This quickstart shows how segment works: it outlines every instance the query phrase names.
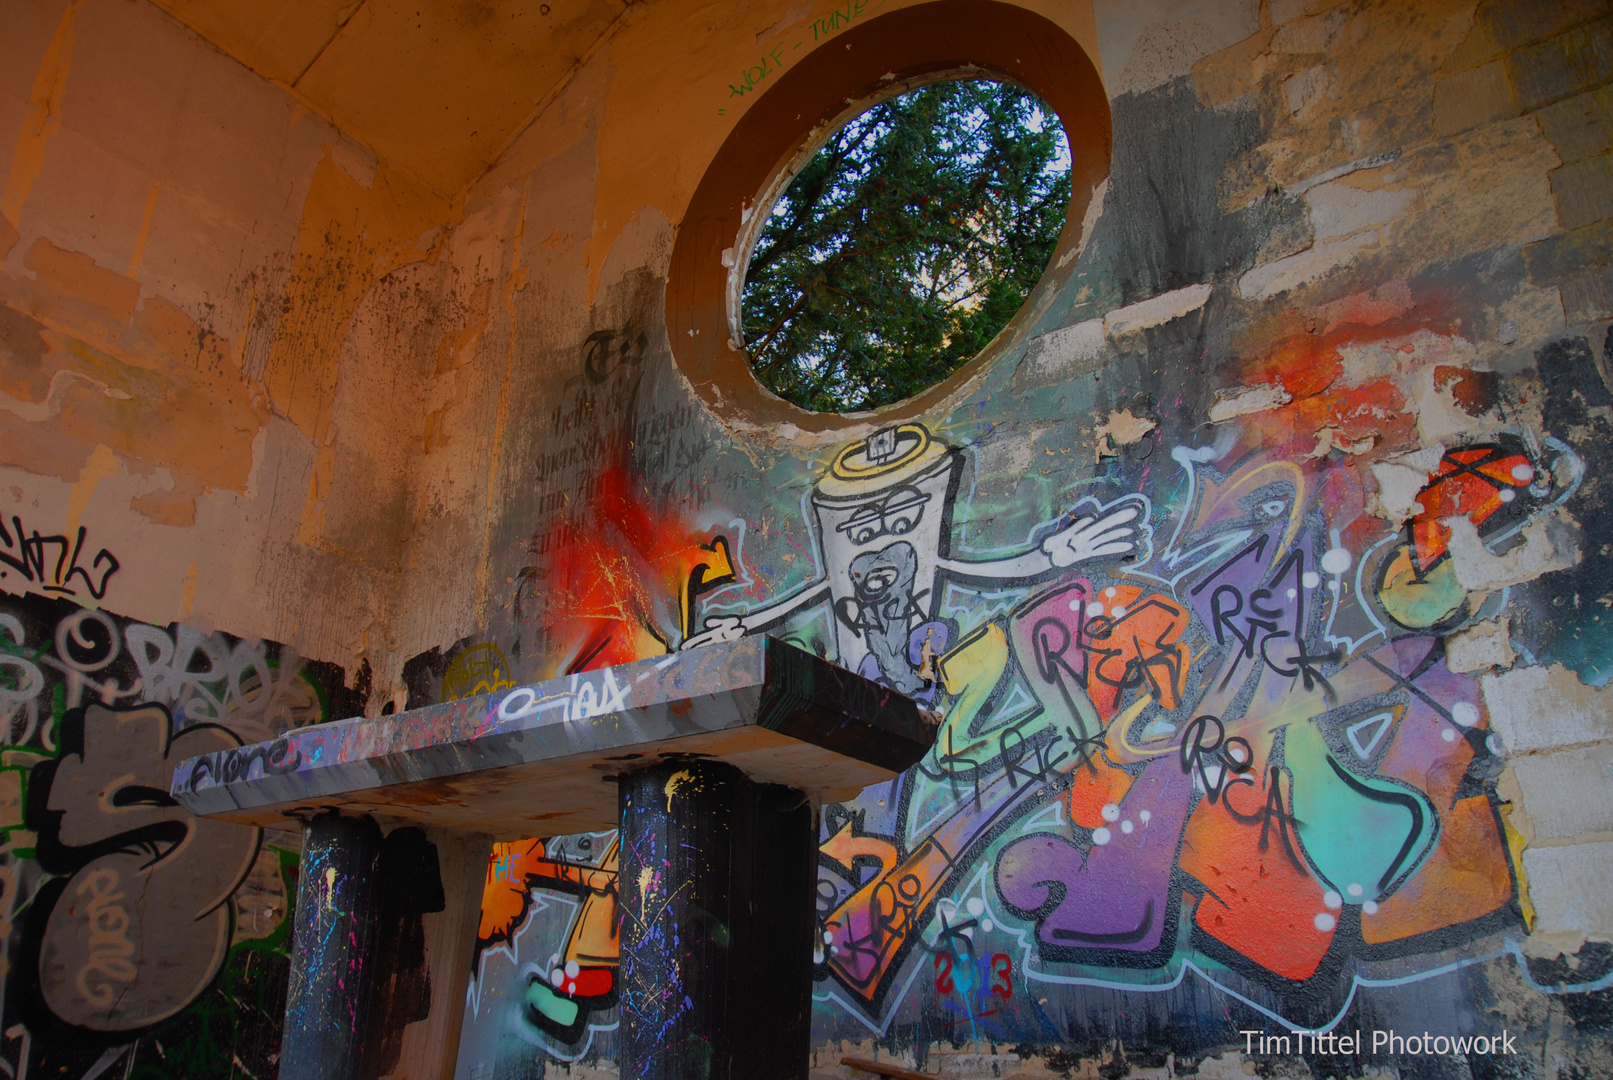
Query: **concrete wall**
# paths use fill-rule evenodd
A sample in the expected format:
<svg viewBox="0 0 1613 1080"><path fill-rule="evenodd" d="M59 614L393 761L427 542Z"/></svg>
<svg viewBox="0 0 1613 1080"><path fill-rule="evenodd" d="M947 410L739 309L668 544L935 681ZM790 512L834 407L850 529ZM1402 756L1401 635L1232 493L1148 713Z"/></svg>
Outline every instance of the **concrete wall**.
<svg viewBox="0 0 1613 1080"><path fill-rule="evenodd" d="M115 1067L191 1076L270 1067L290 852L184 821L193 845L215 844L222 908L185 912L163 876L98 843L153 824L73 826L112 778L101 751L169 724L151 773L198 738L245 739L334 714L442 700L677 648L706 634L781 633L927 699L945 716L938 752L916 772L823 814L815 1069L831 1077L844 1053L951 1076L1231 1074L1310 1067L1241 1034L1322 1027L1466 1037L1507 1028L1516 1055L1307 1057L1324 1074L1591 1076L1606 1073L1613 930L1608 521L1610 26L1604 4L1278 2L1032 3L1086 49L1105 77L1113 123L1112 165L1048 286L963 380L904 420L927 527L854 545L813 503L889 420L720 415L674 361L665 304L679 221L735 124L797 60L906 5L635 5L486 175L462 192L436 194L142 2L6 6L0 127L4 519L0 708L10 710L5 1059L57 1075ZM458 1072L464 1077L609 1073L617 1017L611 835L504 846L489 872ZM62 952L66 888L111 897L111 874L145 876L124 917L166 926L138 962ZM850 571L912 556L911 603L890 610L856 594ZM146 1011L95 1005L119 977ZM95 704L155 707L114 724ZM269 708L265 685L307 702Z"/></svg>
<svg viewBox="0 0 1613 1080"><path fill-rule="evenodd" d="M148 4L120 0L26 1L0 5L0 655L0 829L5 833L0 909L6 979L0 1058L11 1075L272 1075L283 1008L297 836L199 823L164 798L174 764L203 746L245 741L371 708L371 657L389 671L387 617L402 569L409 441L392 437L400 410L418 407L417 378L395 354L366 351L364 335L433 310L435 288L362 302L394 267L427 258L452 207Z"/></svg>

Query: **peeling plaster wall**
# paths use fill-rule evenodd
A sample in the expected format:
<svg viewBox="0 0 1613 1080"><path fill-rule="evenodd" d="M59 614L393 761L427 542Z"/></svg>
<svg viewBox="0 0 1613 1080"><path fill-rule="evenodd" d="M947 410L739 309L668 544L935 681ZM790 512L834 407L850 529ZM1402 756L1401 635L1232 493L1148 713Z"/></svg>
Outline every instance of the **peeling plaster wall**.
<svg viewBox="0 0 1613 1080"><path fill-rule="evenodd" d="M397 416L417 408L434 342L411 352L395 326L434 323L438 281L429 273L375 287L396 268L429 258L452 208L148 5L80 0L7 5L0 113L0 252L0 316L4 321L0 408L4 513L49 536L85 527L91 553L104 545L120 562L97 602L158 624L181 618L285 641L347 665L388 652L387 618L409 529L405 463L418 446L397 435ZM13 573L6 588L38 591Z"/></svg>
<svg viewBox="0 0 1613 1080"><path fill-rule="evenodd" d="M11 2L0 19L0 525L0 712L10 724L0 768L7 948L4 1061L54 1075L207 1075L273 1068L294 850L239 833L205 838L231 870L228 946L204 951L176 916L174 864L143 877L126 916L154 930L119 1007L89 1009L122 967L41 968L65 887L136 872L71 839L122 733L165 727L173 739L141 767L157 777L195 723L245 742L317 720L465 696L743 632L780 633L926 699L948 717L933 761L823 816L814 1076L849 1076L842 1054L951 1077L1297 1074L1586 1077L1608 1073L1613 928L1608 481L1613 30L1603 5L1514 0L1029 2L1086 48L1107 80L1116 142L1068 279L949 396L916 419L958 478L928 494L942 525L917 555L934 580L888 619L850 585L857 550L814 510L813 491L883 425L871 416L819 435L773 419L725 428L676 369L666 329L666 277L684 208L737 118L803 50L905 4L637 3L618 18L486 173L462 192L436 193L142 1ZM488 875L459 1076L613 1075L616 980L611 835L502 846ZM1522 1052L1457 1060L1253 1049L1241 1032L1329 1026L1458 1036L1509 1028ZM1154 620L1127 653L1114 626L1147 611ZM1351 845L1398 830L1404 843L1384 856Z"/></svg>
<svg viewBox="0 0 1613 1080"><path fill-rule="evenodd" d="M0 5L0 724L0 970L5 977L0 1058L10 1075L270 1075L278 1052L298 847L295 836L200 822L159 798L177 761L205 747L256 741L290 728L381 708L390 695L371 671L398 671L390 630L412 520L407 461L421 453L423 387L438 363L436 338L421 330L458 317L431 262L455 208L145 2L21 0Z"/></svg>

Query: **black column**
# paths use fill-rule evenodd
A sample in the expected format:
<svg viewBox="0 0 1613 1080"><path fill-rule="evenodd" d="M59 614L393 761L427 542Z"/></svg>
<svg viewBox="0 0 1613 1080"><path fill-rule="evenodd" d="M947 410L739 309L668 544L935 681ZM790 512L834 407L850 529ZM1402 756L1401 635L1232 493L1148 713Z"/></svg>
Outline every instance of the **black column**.
<svg viewBox="0 0 1613 1080"><path fill-rule="evenodd" d="M380 890L379 857L383 840L373 818L341 817L332 812L318 815L305 824L293 929L291 967L279 1070L280 1080L358 1080L373 979L376 917Z"/></svg>
<svg viewBox="0 0 1613 1080"><path fill-rule="evenodd" d="M812 809L799 791L750 782L738 769L717 761L666 762L620 778L621 1022L618 1057L622 1080L793 1080L806 1077L809 1045L815 851Z"/></svg>

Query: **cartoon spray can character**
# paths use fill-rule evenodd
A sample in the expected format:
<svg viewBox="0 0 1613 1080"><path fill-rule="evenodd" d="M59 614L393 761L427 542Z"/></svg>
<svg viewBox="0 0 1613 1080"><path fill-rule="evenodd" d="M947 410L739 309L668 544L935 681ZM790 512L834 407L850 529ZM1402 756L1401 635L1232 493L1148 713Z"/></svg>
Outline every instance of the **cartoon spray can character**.
<svg viewBox="0 0 1613 1080"><path fill-rule="evenodd" d="M821 576L779 601L741 615L717 615L706 619L706 629L683 643L690 648L772 629L797 613L826 602L831 607L838 663L911 696L926 696L933 688L924 674L925 654L940 655L947 647L948 626L937 619L944 582L958 580L995 587L1029 583L1083 562L1134 555L1146 549L1149 535L1147 499L1135 494L1103 505L1088 497L1055 523L1040 543L1017 555L977 561L949 557L953 502L963 461L957 449L938 440L921 424L905 424L879 431L840 450L813 490L811 499L820 551Z"/></svg>

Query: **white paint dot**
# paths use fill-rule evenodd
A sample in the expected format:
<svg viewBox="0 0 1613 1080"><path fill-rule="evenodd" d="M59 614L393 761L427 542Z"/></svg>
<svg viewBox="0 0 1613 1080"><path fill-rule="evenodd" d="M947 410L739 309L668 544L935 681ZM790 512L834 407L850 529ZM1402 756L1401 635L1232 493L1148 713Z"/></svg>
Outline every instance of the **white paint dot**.
<svg viewBox="0 0 1613 1080"><path fill-rule="evenodd" d="M1068 607L1073 612L1080 612L1082 605L1082 599L1078 596L1070 601Z"/></svg>
<svg viewBox="0 0 1613 1080"><path fill-rule="evenodd" d="M1146 826L1151 819L1151 811L1144 809L1138 813L1139 820Z"/></svg>
<svg viewBox="0 0 1613 1080"><path fill-rule="evenodd" d="M1133 822L1129 820L1125 820L1120 823L1121 832L1128 835L1132 833L1135 827Z"/></svg>
<svg viewBox="0 0 1613 1080"><path fill-rule="evenodd" d="M1104 819L1109 822L1114 822L1118 820L1120 816L1120 810L1117 804L1113 803L1108 803L1103 806L1101 810L1101 814Z"/></svg>
<svg viewBox="0 0 1613 1080"><path fill-rule="evenodd" d="M1336 547L1326 551L1321 560L1321 569L1330 574L1340 575L1347 571L1352 564L1352 557L1348 551L1340 547Z"/></svg>
<svg viewBox="0 0 1613 1080"><path fill-rule="evenodd" d="M1111 610L1111 615L1117 619L1123 617L1126 612L1126 608L1117 604Z"/></svg>
<svg viewBox="0 0 1613 1080"><path fill-rule="evenodd" d="M1330 591L1336 594L1340 589L1340 583L1336 580L1329 581L1327 586Z"/></svg>
<svg viewBox="0 0 1613 1080"><path fill-rule="evenodd" d="M576 990L576 986L575 982L568 981L565 986L565 992L569 994L574 994Z"/></svg>
<svg viewBox="0 0 1613 1080"><path fill-rule="evenodd" d="M1086 614L1089 617L1098 617L1103 615L1104 611L1104 606L1100 603L1095 602L1087 605Z"/></svg>
<svg viewBox="0 0 1613 1080"><path fill-rule="evenodd" d="M1109 587L1104 590L1104 595L1112 600L1116 595L1116 589L1113 587Z"/></svg>
<svg viewBox="0 0 1613 1080"><path fill-rule="evenodd" d="M563 969L557 967L551 972L550 979L551 985L558 989L565 981Z"/></svg>
<svg viewBox="0 0 1613 1080"><path fill-rule="evenodd" d="M836 946L830 946L827 951L829 955L836 955L838 951Z"/></svg>
<svg viewBox="0 0 1613 1080"><path fill-rule="evenodd" d="M813 961L814 965L823 963L824 959L824 954L821 949L815 949L813 953Z"/></svg>
<svg viewBox="0 0 1613 1080"><path fill-rule="evenodd" d="M1456 741L1457 735L1454 729L1446 727L1442 732L1441 736L1443 741L1450 742Z"/></svg>
<svg viewBox="0 0 1613 1080"><path fill-rule="evenodd" d="M1364 887L1358 883L1353 883L1348 885L1346 891L1351 897L1358 898L1364 894Z"/></svg>
<svg viewBox="0 0 1613 1080"><path fill-rule="evenodd" d="M978 918L983 914L985 907L983 899L977 896L968 898L966 906L968 911L971 916Z"/></svg>
<svg viewBox="0 0 1613 1080"><path fill-rule="evenodd" d="M1106 845L1112 839L1112 835L1109 829L1105 827L1101 827L1093 831L1092 837L1094 844L1099 846Z"/></svg>
<svg viewBox="0 0 1613 1080"><path fill-rule="evenodd" d="M1325 906L1330 909L1338 909L1342 907L1343 901L1342 897L1337 891L1329 890L1324 894L1323 901Z"/></svg>
<svg viewBox="0 0 1613 1080"><path fill-rule="evenodd" d="M988 918L981 921L981 929L986 932L990 932L994 929L994 925L991 919Z"/></svg>
<svg viewBox="0 0 1613 1080"><path fill-rule="evenodd" d="M1510 488L1502 488L1497 492L1497 496L1500 501L1504 503L1510 503L1516 498L1516 494L1514 490Z"/></svg>
<svg viewBox="0 0 1613 1080"><path fill-rule="evenodd" d="M822 935L823 944L833 944L833 936L832 932L825 931Z"/></svg>
<svg viewBox="0 0 1613 1080"><path fill-rule="evenodd" d="M1324 912L1316 915L1314 919L1314 924L1319 931L1327 932L1333 930L1336 925L1336 919L1331 913Z"/></svg>
<svg viewBox="0 0 1613 1080"><path fill-rule="evenodd" d="M1362 906L1363 912L1369 915L1376 914L1378 910L1378 904L1374 901L1368 900Z"/></svg>
<svg viewBox="0 0 1613 1080"><path fill-rule="evenodd" d="M1452 717L1454 721L1464 727L1473 727L1480 719L1479 711L1475 705L1469 702L1462 701L1455 704L1452 708Z"/></svg>
<svg viewBox="0 0 1613 1080"><path fill-rule="evenodd" d="M1486 747L1491 754L1498 757L1502 755L1503 750L1502 745L1497 735L1492 732L1486 737Z"/></svg>
<svg viewBox="0 0 1613 1080"><path fill-rule="evenodd" d="M1302 576L1302 583L1306 588L1311 589L1316 588L1321 583L1321 579L1320 575L1313 571L1306 571Z"/></svg>
<svg viewBox="0 0 1613 1080"><path fill-rule="evenodd" d="M573 959L567 962L564 969L566 977L573 980L580 974L580 966L577 961Z"/></svg>
<svg viewBox="0 0 1613 1080"><path fill-rule="evenodd" d="M1520 482L1529 482L1534 478L1535 472L1532 466L1525 464L1520 464L1511 469L1511 474L1512 478Z"/></svg>
<svg viewBox="0 0 1613 1080"><path fill-rule="evenodd" d="M1297 598L1297 590L1293 588L1288 588L1286 591L1286 597L1291 600Z"/></svg>

